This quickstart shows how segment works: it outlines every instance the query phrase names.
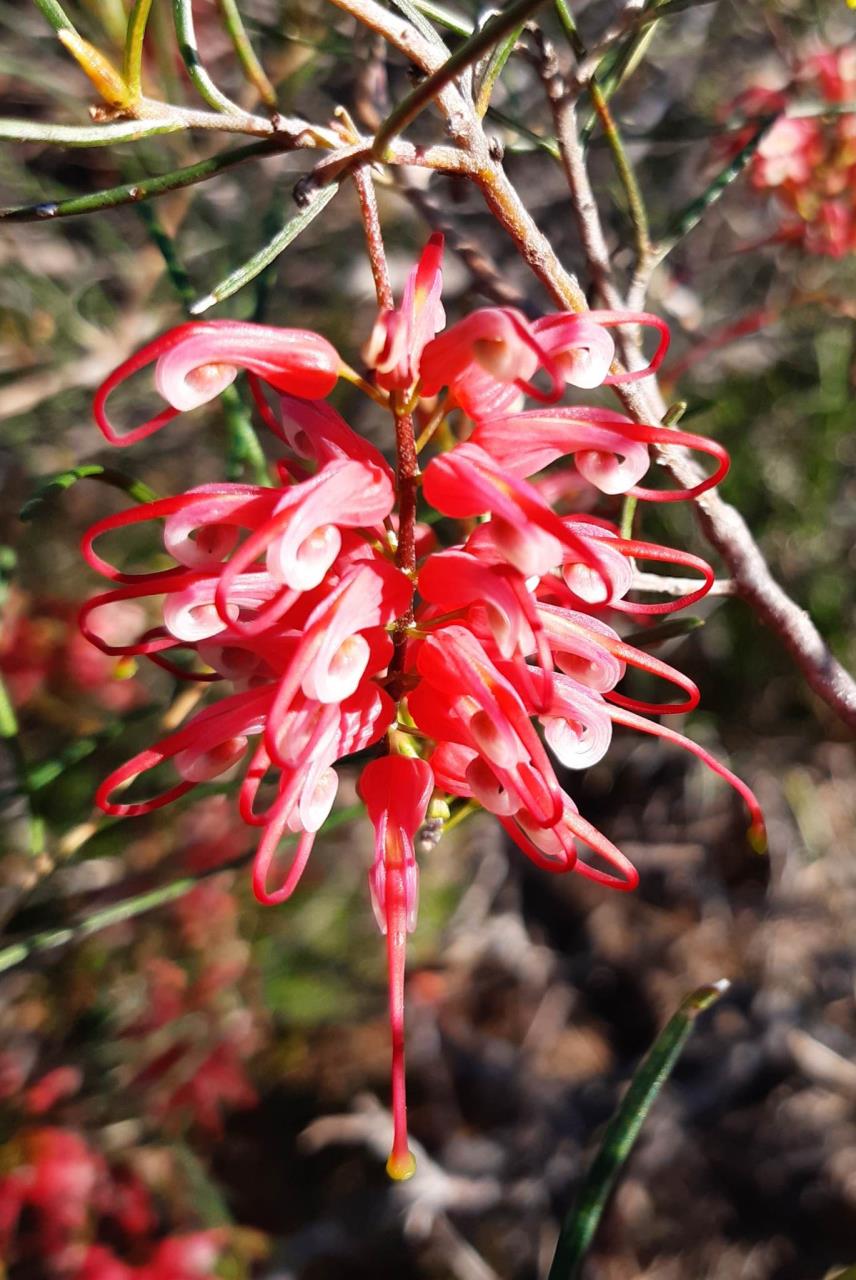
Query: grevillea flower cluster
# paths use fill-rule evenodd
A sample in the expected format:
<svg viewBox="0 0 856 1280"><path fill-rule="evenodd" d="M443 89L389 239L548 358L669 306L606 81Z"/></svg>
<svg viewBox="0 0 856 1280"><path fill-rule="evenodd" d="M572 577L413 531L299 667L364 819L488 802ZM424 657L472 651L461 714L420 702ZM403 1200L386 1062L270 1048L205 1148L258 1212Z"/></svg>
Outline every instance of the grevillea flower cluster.
<svg viewBox="0 0 856 1280"><path fill-rule="evenodd" d="M751 163L750 179L754 189L774 196L784 216L777 240L798 244L809 253L839 258L856 250L856 116L850 111L827 116L797 117L781 116L763 138ZM832 113L856 99L856 49L852 45L824 51L803 59L794 70L794 83L807 90L821 103L827 103ZM761 116L785 111L790 94L757 86L742 94L730 107L746 115ZM734 141L734 151L750 140L751 128Z"/></svg>
<svg viewBox="0 0 856 1280"><path fill-rule="evenodd" d="M716 443L678 430L641 424L607 408L560 404L567 386L587 389L646 376L663 358L669 334L654 315L593 311L583 316L561 313L531 321L513 308L484 308L447 327L440 299L442 238L434 235L409 279L400 306L382 311L363 353L371 381L355 374L326 339L316 333L226 320L182 325L148 345L113 373L96 395L95 416L108 441L129 446L216 395L244 369L260 413L279 446L275 484L212 483L105 518L85 534L84 557L114 585L82 608L83 633L110 655L145 655L183 679L212 683L224 695L116 770L99 788L97 802L108 815L144 814L237 767L240 816L260 832L251 881L261 903L282 903L294 890L338 790L337 765L360 756L359 792L377 837L369 891L388 952L394 1135L388 1170L399 1179L414 1171L406 1133L403 1032L405 942L418 917L418 832L471 805L490 811L525 855L549 873L572 872L616 889L633 889L638 875L622 852L580 814L553 763L582 770L605 756L615 724L681 744L741 792L760 833L761 814L750 790L694 743L648 716L690 712L699 699L692 680L622 638L614 625L622 613L644 617L669 613L705 596L714 575L697 556L624 536L604 518L555 510L550 497L581 489L674 502L707 490L725 475L729 458ZM326 402L339 377L349 378L389 411L396 427L395 468ZM652 444L683 444L714 459L711 475L691 491L642 488ZM166 407L148 422L120 435L108 417L107 400L120 383L151 363ZM105 554L103 536L157 521L170 567L131 573ZM663 562L698 576L698 586L679 599L638 604L631 599L635 562ZM626 322L655 329L658 349L647 370L616 376L611 328ZM159 604L159 623L125 646L109 642L101 622L114 606L147 598ZM649 674L677 691L654 703L636 700L616 688L629 667ZM165 765L173 772L165 791L138 799L122 795L125 787ZM434 455L420 472L421 449Z"/></svg>

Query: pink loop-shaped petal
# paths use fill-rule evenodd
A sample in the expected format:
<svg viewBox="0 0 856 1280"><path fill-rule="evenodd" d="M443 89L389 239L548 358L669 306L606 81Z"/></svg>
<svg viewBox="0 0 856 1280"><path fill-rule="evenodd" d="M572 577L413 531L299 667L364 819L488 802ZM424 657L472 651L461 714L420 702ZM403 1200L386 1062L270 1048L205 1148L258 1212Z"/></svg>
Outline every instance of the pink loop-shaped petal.
<svg viewBox="0 0 856 1280"><path fill-rule="evenodd" d="M391 480L394 474L378 448L351 428L332 406L322 400L311 401L291 395L281 395L280 400L280 415L276 426L277 434L302 458L314 461L321 467L328 462L348 459L373 466Z"/></svg>
<svg viewBox="0 0 856 1280"><path fill-rule="evenodd" d="M175 497L161 499L122 511L94 523L84 535L81 544L82 554L90 567L113 581L132 583L154 581L162 576L163 570L147 573L133 573L122 571L94 550L95 541L107 533L157 519L164 519L178 550L186 550L185 567L200 567L186 562L194 557L188 548L195 545L191 535L205 526L209 518L218 526L254 527L276 500L276 491L260 489L255 486L222 484L206 486ZM200 561L209 557L201 544L197 553Z"/></svg>
<svg viewBox="0 0 856 1280"><path fill-rule="evenodd" d="M97 789L95 804L110 816L137 816L161 807L194 787L201 778L193 776L197 771L192 765L195 760L206 761L213 767L217 762L218 753L225 747L221 760L222 768L229 768L242 753L248 737L262 731L272 697L272 689L236 694L196 715L189 723L131 759L110 774ZM168 761L180 756L184 757L184 779L158 796L140 802L118 803L109 798L117 788ZM200 763L200 770L206 778L212 776L204 763ZM239 753L237 743L244 740Z"/></svg>
<svg viewBox="0 0 856 1280"><path fill-rule="evenodd" d="M464 628L453 624L438 635L429 636L419 650L416 663L424 682L409 695L408 706L418 726L438 739L456 740L479 751L504 787L518 797L518 803L528 808L540 825L552 825L559 813L558 787L551 763L531 723L528 710L516 689L493 663L477 639ZM445 699L447 713L430 704ZM439 720L440 732L432 732Z"/></svg>
<svg viewBox="0 0 856 1280"><path fill-rule="evenodd" d="M328 395L338 379L342 361L328 340L308 330L287 329L230 320L194 321L168 331L123 362L99 387L94 402L94 412L99 428L110 443L124 448L154 433L182 411L210 401L232 381L239 369L248 369L278 389L312 399ZM107 416L106 401L117 386L156 360L156 383L168 406L144 424L119 434Z"/></svg>
<svg viewBox="0 0 856 1280"><path fill-rule="evenodd" d="M720 483L729 471L730 459L724 447L705 437L671 428L636 423L618 411L584 406L560 406L486 418L478 423L469 442L481 448L515 476L530 476L570 453L576 455L577 468L589 481L608 493L626 492L649 501L680 501L697 497ZM637 487L637 481L646 473L648 458L647 445L681 446L710 455L717 463L715 471L690 489L656 490Z"/></svg>
<svg viewBox="0 0 856 1280"><path fill-rule="evenodd" d="M548 604L539 604L538 609L559 668L577 681L598 692L603 693L609 702L633 711L641 711L653 714L682 714L695 709L699 702L699 690L690 678L656 657L621 640L614 631L598 619ZM653 704L630 699L615 692L612 686L624 672L625 664L667 681L686 693L687 697L683 702L671 704ZM601 678L601 662L609 659L617 665L618 675L612 680L614 666L604 666L602 674L607 678ZM578 659L570 662L563 661L567 652Z"/></svg>
<svg viewBox="0 0 856 1280"><path fill-rule="evenodd" d="M465 518L490 512L498 522L502 548L508 558L527 576L545 573L555 564L555 542L573 551L602 579L606 600L613 597L613 585L608 558L602 555L596 540L581 539L545 502L535 487L505 471L478 446L467 443L431 460L423 476L423 493L428 502L446 515Z"/></svg>
<svg viewBox="0 0 856 1280"><path fill-rule="evenodd" d="M310 615L288 668L279 682L265 741L272 759L280 763L282 750L277 727L291 707L300 690L325 702L341 702L356 692L362 678L371 671L373 653L379 653L382 665L389 660L389 646L373 648L369 639L354 649L352 639L373 629L381 628L405 612L412 597L412 586L406 576L386 561L380 559L369 563L361 562L352 567Z"/></svg>
<svg viewBox="0 0 856 1280"><path fill-rule="evenodd" d="M616 311L599 309L586 312L586 318L605 328L609 328L628 325L654 328L658 335L658 345L648 365L642 369L606 376L602 385L610 385L638 380L655 372L659 369L667 353L670 342L670 333L667 324L656 314L644 312Z"/></svg>
<svg viewBox="0 0 856 1280"><path fill-rule="evenodd" d="M485 414L499 412L503 400L497 402L494 392L495 387L512 388L543 403L552 403L561 396L563 383L561 376L551 357L540 345L525 317L513 308L482 308L472 313L426 345L421 364L422 391L425 396L436 394L443 385L448 386L455 399L470 417L477 419ZM541 365L550 381L546 393L530 380Z"/></svg>
<svg viewBox="0 0 856 1280"><path fill-rule="evenodd" d="M708 593L715 579L714 571L706 561L690 553L632 539L616 539L610 545L635 559L644 559L674 565L701 573L703 581L697 589L677 598L656 603L642 604L621 599L610 601L610 607L618 611L640 615L659 615L672 613L687 607L701 599Z"/></svg>
<svg viewBox="0 0 856 1280"><path fill-rule="evenodd" d="M703 762L709 769L727 782L743 799L749 811L752 821L750 832L755 843L760 847L766 847L765 823L762 810L755 794L744 782L702 747L690 739L667 726L646 719L628 710L612 707L609 713L613 722L678 745Z"/></svg>
<svg viewBox="0 0 856 1280"><path fill-rule="evenodd" d="M266 825L253 861L252 874L253 893L257 901L264 905L277 905L291 897L301 878L309 859L316 835L316 831L304 831L299 836L293 857L279 887L273 891L268 889L267 882L277 847L286 829L285 817L278 813L272 813Z"/></svg>
<svg viewBox="0 0 856 1280"><path fill-rule="evenodd" d="M550 355L565 382L578 388L589 389L603 385L614 357L614 342L604 327L594 322L590 314L576 315L567 313L540 318L533 322L532 328L542 349Z"/></svg>
<svg viewBox="0 0 856 1280"><path fill-rule="evenodd" d="M441 303L442 275L441 269L444 240L442 233L436 232L431 235L416 267L409 274L399 309L381 311L363 354L367 365L375 370L377 384L389 390L410 388L418 375L424 346L445 326L445 313Z"/></svg>
<svg viewBox="0 0 856 1280"><path fill-rule="evenodd" d="M391 509L394 496L388 475L371 465L344 459L328 463L313 477L282 492L272 516L251 534L238 549L222 572L216 598L221 617L228 619L229 597L233 582L262 555L266 556L268 568L285 587L297 591L305 591L319 584L339 552L341 538L329 530L371 526L384 519ZM254 619L236 622L236 629L253 635L269 626L283 611L275 601L269 611L262 611Z"/></svg>

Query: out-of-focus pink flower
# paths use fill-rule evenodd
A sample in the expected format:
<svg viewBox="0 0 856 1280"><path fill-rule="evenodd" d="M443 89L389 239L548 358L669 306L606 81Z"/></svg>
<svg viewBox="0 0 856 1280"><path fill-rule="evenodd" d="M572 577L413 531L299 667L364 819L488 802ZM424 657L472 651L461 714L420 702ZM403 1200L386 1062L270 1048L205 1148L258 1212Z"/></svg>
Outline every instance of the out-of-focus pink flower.
<svg viewBox="0 0 856 1280"><path fill-rule="evenodd" d="M785 116L791 94L756 86L739 96L729 107L752 117L781 113L759 144L751 162L750 175L753 188L774 196L780 211L781 226L772 241L799 245L808 253L839 258L856 250L856 150L852 113L831 113L826 119L822 114ZM793 82L834 107L852 100L856 92L856 56L850 45L822 50L801 60L794 69ZM733 154L750 141L756 126L748 125L731 139L728 150Z"/></svg>

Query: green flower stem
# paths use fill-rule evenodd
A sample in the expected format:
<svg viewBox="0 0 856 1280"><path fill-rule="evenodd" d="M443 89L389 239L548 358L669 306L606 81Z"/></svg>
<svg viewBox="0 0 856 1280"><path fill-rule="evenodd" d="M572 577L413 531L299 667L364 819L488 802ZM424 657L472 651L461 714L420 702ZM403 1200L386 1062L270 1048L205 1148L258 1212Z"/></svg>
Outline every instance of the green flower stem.
<svg viewBox="0 0 856 1280"><path fill-rule="evenodd" d="M168 192L200 183L233 166L255 157L273 153L278 149L276 144L265 140L224 152L209 159L157 176L125 184L88 195L72 197L54 202L42 202L32 205L0 209L0 220L15 222L38 221L79 215L147 200Z"/></svg>
<svg viewBox="0 0 856 1280"><path fill-rule="evenodd" d="M0 951L0 974L25 962L91 936L99 931L175 901L189 893L200 881L226 870L240 868L252 858L254 850L238 858L147 891L133 895L73 922L66 927L39 931L25 936ZM328 833L359 816L363 811L362 804L354 804L332 814L321 827L321 833ZM289 837L285 844L293 843L294 837Z"/></svg>
<svg viewBox="0 0 856 1280"><path fill-rule="evenodd" d="M380 160L385 159L388 144L411 123L445 86L504 37L526 21L544 0L515 0L512 4L489 20L486 24L467 39L437 70L427 77L396 106L378 130L373 146L373 155Z"/></svg>
<svg viewBox="0 0 856 1280"><path fill-rule="evenodd" d="M236 0L217 0L225 27L247 79L257 90L261 99L268 107L275 109L277 105L276 92L255 52L245 29Z"/></svg>
<svg viewBox="0 0 856 1280"><path fill-rule="evenodd" d="M134 5L128 18L124 50L123 77L128 87L133 102L140 97L142 90L142 68L143 44L153 0L134 0Z"/></svg>
<svg viewBox="0 0 856 1280"><path fill-rule="evenodd" d="M191 0L173 0L173 13L177 40L180 54L192 83L202 98L212 109L232 115L244 114L240 107L219 90L201 63L196 39Z"/></svg>
<svg viewBox="0 0 856 1280"><path fill-rule="evenodd" d="M701 988L686 997L638 1068L619 1107L607 1125L600 1148L586 1176L577 1198L563 1224L548 1280L577 1280L608 1199L654 1101L671 1073L700 1013L716 1002L728 990L729 982L723 980Z"/></svg>
<svg viewBox="0 0 856 1280"><path fill-rule="evenodd" d="M206 296L189 304L190 315L199 315L234 294L255 278L281 254L308 226L332 199L339 189L339 184L334 182L318 191L303 210L290 219L272 238L245 263L233 271Z"/></svg>
<svg viewBox="0 0 856 1280"><path fill-rule="evenodd" d="M117 123L82 126L32 122L28 120L0 119L0 140L27 142L40 142L72 148L80 147L110 146L120 142L126 142L161 134L173 133L189 127L186 121L178 116L166 116L159 118L121 121Z"/></svg>

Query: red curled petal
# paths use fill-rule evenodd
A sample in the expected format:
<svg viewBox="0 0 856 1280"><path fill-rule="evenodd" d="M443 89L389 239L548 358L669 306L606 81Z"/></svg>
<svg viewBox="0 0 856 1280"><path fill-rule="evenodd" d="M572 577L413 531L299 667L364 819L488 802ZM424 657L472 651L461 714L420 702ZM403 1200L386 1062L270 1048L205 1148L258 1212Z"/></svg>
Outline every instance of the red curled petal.
<svg viewBox="0 0 856 1280"><path fill-rule="evenodd" d="M198 385L189 393L194 406L214 397L229 380L227 369L248 369L278 389L311 399L328 395L338 379L341 361L333 346L319 335L305 330L278 328L246 322L219 320L190 322L173 329L142 348L122 364L101 384L94 399L94 414L99 427L109 443L125 448L163 427L187 405L182 389L188 387L187 377L201 370L218 370L218 376L211 381L210 395ZM107 415L106 401L118 385L154 361L158 361L158 381L164 389L174 388L180 408L169 406L143 424L124 433L117 432Z"/></svg>
<svg viewBox="0 0 856 1280"><path fill-rule="evenodd" d="M649 604L643 604L620 600L612 600L608 606L614 610L632 614L655 615L669 614L689 606L707 595L715 579L714 571L706 561L688 552L633 540L615 539L608 544L629 556L671 564L695 570L702 574L703 581L699 588L673 600Z"/></svg>
<svg viewBox="0 0 856 1280"><path fill-rule="evenodd" d="M751 834L755 843L762 847L766 844L764 817L758 800L751 788L701 746L689 738L666 726L650 721L627 710L610 710L609 713L614 722L679 745L702 761L708 768L726 781L743 798L752 818Z"/></svg>
<svg viewBox="0 0 856 1280"><path fill-rule="evenodd" d="M317 833L304 831L300 835L292 860L279 888L272 891L267 888L267 879L276 849L286 825L285 815L290 810L293 801L289 795L288 803L280 808L274 805L265 825L265 829L254 859L252 871L252 885L254 897L263 905L276 905L285 901L293 894L306 867Z"/></svg>
<svg viewBox="0 0 856 1280"><path fill-rule="evenodd" d="M660 368L670 345L670 332L666 323L656 314L644 312L628 312L604 310L595 310L586 313L586 318L607 328L625 325L640 325L656 329L659 335L658 346L648 365L644 369L608 376L604 380L603 386L638 380L655 372Z"/></svg>
<svg viewBox="0 0 856 1280"><path fill-rule="evenodd" d="M662 502L676 502L695 498L720 484L728 473L731 463L730 457L726 449L716 441L699 435L670 428L653 427L634 423L622 428L625 435L641 442L659 444L664 446L677 445L708 454L716 459L718 464L715 471L698 484L689 489L667 490L656 490L635 485L626 491L629 495L644 500Z"/></svg>

